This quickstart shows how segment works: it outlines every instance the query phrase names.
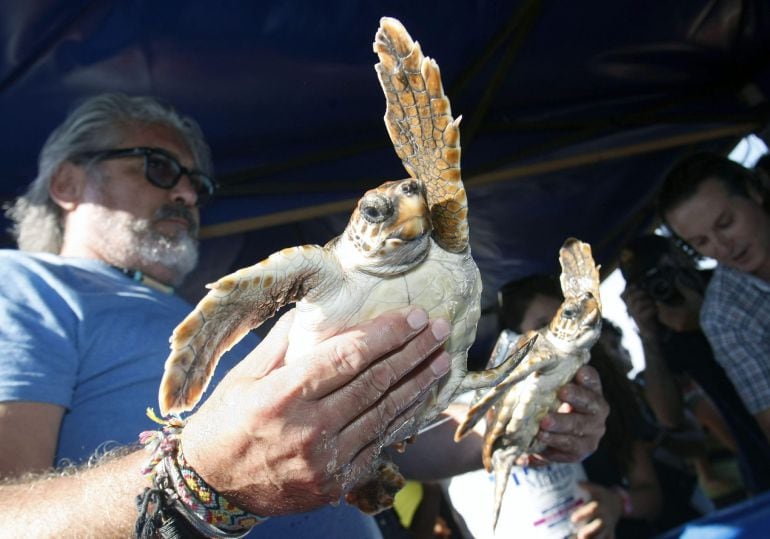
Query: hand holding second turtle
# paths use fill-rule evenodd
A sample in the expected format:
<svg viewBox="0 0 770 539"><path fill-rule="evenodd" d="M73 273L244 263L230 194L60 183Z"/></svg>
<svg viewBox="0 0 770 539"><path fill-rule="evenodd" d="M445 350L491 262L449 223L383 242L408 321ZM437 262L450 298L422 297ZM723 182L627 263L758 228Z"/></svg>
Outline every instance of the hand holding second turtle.
<svg viewBox="0 0 770 539"><path fill-rule="evenodd" d="M200 476L232 502L255 513L267 516L302 512L333 502L363 474L369 472L371 464L389 438L411 415L432 384L449 370L449 358L441 347L449 332L449 324L440 318L429 322L425 310L410 307L388 313L349 329L315 347L312 358L284 366L283 357L287 347L287 335L293 313L284 316L252 354L232 369L198 411L190 417L183 432L182 443L187 460Z"/></svg>
<svg viewBox="0 0 770 539"><path fill-rule="evenodd" d="M580 462L595 451L606 429L605 422L609 414L609 406L602 393L601 382L597 370L590 366L583 366L577 372L572 382L559 389L558 395L562 402L559 412L549 414L541 421L538 439L548 446L540 455L527 455L527 461L518 463L532 466L540 463L555 462Z"/></svg>

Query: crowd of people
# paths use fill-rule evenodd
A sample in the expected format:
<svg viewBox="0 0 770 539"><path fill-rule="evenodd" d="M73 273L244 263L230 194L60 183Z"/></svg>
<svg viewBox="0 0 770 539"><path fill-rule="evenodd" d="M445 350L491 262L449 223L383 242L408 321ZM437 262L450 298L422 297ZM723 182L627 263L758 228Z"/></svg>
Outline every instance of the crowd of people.
<svg viewBox="0 0 770 539"><path fill-rule="evenodd" d="M184 536L381 537L376 520L339 501L351 484L367 473L380 448L379 441L408 420L416 402L450 368L442 346L450 330L447 320L431 319L418 306L395 310L336 335L314 348L307 361L282 364L292 313L284 315L261 342L251 334L225 355L206 401L183 422L155 424L145 411L155 400L172 329L192 308L173 291L197 265L200 206L215 192L209 148L196 122L157 98L104 93L84 101L53 131L40 152L37 178L8 210L19 248L0 251L0 491L13 504L0 505L5 536L165 536L171 529ZM705 427L736 454L747 495L770 488L770 236L766 185L755 173L715 154L696 154L672 169L658 195L660 216L676 241L655 236L630 243L620 257L628 285L624 298L642 339L646 362L643 385L631 385L627 356L609 322L591 360L559 394L568 412L548 414L539 427L548 447L538 458L553 470L580 467L588 500L571 515L579 537L642 537L703 513L692 482L688 485L687 513L669 514L675 505L658 467L671 464L661 453L696 460L703 456L699 434ZM456 443L451 438L461 412L450 408L445 423L420 435L405 453L392 453L403 473L414 481L454 480L458 484L490 488L481 466L481 433ZM562 300L557 282L541 275L507 287L501 329L523 333L547 323ZM697 270L692 253L717 260L713 273ZM450 495L457 513L470 522L475 507Z"/></svg>
<svg viewBox="0 0 770 539"><path fill-rule="evenodd" d="M670 236L648 233L629 242L619 254L619 266L627 285L621 297L638 331L644 354L644 370L635 376L631 390L623 379L633 370L626 350L621 346L622 332L607 320L600 340L593 348L591 363L600 373L611 410L600 448L583 462L579 473L561 471L553 466L536 474L537 480L516 481L515 493L507 494L502 506L509 517L495 536L489 522L488 508L478 506L490 503L493 481L489 473L477 470L452 478L446 491L460 532L469 537L511 536L535 530L526 511L544 490L563 490L563 477L585 474L593 503L592 510L602 523L592 528L580 509L570 515L577 537L594 537L612 528L618 537L650 536L709 513L719 506L767 491L770 487L770 450L768 430L770 363L768 314L770 250L767 156L751 170L715 153L695 153L675 165L665 177L658 196L659 220ZM500 292L500 330L520 334L548 323L560 302L558 282L548 276L531 276L505 285ZM722 477L711 469L710 453L715 445L737 461L738 478ZM632 500L645 495L644 508L625 514L621 489L626 489ZM618 440L631 440L638 449L631 461L621 459L628 445ZM717 261L714 270L700 269L702 257ZM597 462L605 472L608 466L615 471L609 476L596 472ZM637 396L634 403L622 399L631 393ZM634 469L646 470L639 476Z"/></svg>

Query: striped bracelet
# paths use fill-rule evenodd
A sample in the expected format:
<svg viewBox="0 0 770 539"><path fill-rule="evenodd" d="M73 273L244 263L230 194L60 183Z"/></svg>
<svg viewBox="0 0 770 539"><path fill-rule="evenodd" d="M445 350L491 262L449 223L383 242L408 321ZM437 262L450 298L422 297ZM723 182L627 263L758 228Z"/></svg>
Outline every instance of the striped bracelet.
<svg viewBox="0 0 770 539"><path fill-rule="evenodd" d="M234 539L242 537L254 527L267 519L244 510L231 503L205 482L186 461L181 446L181 433L185 423L176 417L166 421L157 418L152 410L148 410L148 416L163 426L159 431L145 431L140 434L139 441L151 455L149 461L142 469L142 474L149 478L152 486L145 489L144 493L137 498L137 505L140 513L136 525L136 536L141 537L151 537L167 521L175 519L175 513L183 517L192 528L200 534L207 537Z"/></svg>

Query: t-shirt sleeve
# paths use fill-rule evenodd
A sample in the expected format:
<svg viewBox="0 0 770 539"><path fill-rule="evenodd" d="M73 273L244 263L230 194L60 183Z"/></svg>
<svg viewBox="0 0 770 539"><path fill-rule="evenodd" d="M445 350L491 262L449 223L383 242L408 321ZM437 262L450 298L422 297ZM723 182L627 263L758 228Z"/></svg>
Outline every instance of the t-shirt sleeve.
<svg viewBox="0 0 770 539"><path fill-rule="evenodd" d="M77 316L61 293L61 284L53 282L51 276L26 266L23 260L16 261L3 256L0 260L0 353L0 402L17 401L32 401L56 404L69 407L78 368L77 353Z"/></svg>

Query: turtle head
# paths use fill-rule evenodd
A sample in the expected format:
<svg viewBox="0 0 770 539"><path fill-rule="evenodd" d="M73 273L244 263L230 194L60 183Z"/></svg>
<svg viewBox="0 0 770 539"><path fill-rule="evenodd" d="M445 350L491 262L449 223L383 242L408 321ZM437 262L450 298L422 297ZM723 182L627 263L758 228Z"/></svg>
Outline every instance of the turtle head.
<svg viewBox="0 0 770 539"><path fill-rule="evenodd" d="M561 340L570 342L574 347L590 347L598 338L601 331L601 310L599 300L590 292L586 292L576 297L567 298L561 305L549 325L550 332L556 337Z"/></svg>
<svg viewBox="0 0 770 539"><path fill-rule="evenodd" d="M355 258L360 268L378 272L395 273L403 271L421 260L427 252L431 230L430 212L427 202L425 188L421 181L413 178L403 180L387 182L374 189L367 191L359 201L352 215L343 237L345 242L356 253Z"/></svg>

